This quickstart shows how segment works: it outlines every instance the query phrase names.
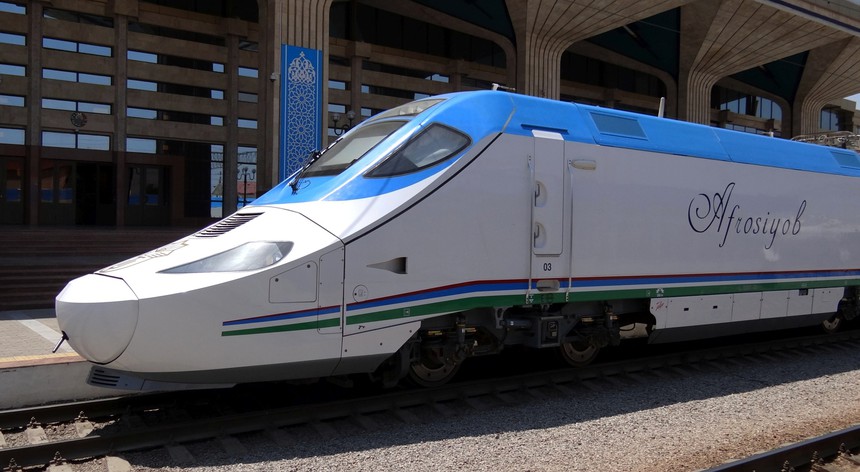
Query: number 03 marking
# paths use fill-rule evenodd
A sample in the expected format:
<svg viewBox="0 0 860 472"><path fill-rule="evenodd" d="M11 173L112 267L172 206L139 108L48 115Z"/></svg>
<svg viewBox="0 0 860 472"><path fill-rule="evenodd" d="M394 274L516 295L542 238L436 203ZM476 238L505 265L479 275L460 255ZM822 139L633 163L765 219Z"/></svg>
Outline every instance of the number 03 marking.
<svg viewBox="0 0 860 472"><path fill-rule="evenodd" d="M543 271L548 272L552 270L552 266L551 263L544 263L543 266Z"/></svg>

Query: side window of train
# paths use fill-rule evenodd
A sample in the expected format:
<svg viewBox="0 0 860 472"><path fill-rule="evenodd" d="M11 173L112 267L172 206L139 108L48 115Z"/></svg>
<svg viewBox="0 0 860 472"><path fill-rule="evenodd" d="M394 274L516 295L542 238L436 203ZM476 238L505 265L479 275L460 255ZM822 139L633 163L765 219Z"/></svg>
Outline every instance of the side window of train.
<svg viewBox="0 0 860 472"><path fill-rule="evenodd" d="M446 126L433 124L366 174L367 177L387 177L401 175L417 171L437 164L455 155L465 148L470 142L469 138L462 133Z"/></svg>

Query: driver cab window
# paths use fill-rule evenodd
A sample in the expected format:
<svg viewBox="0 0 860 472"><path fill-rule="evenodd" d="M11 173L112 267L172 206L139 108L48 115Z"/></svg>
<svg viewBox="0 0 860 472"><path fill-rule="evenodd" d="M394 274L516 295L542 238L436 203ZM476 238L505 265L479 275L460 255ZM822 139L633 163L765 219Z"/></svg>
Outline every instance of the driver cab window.
<svg viewBox="0 0 860 472"><path fill-rule="evenodd" d="M437 164L457 154L469 144L469 138L464 134L442 125L433 124L404 147L397 151L368 173L366 177L390 177L414 172Z"/></svg>

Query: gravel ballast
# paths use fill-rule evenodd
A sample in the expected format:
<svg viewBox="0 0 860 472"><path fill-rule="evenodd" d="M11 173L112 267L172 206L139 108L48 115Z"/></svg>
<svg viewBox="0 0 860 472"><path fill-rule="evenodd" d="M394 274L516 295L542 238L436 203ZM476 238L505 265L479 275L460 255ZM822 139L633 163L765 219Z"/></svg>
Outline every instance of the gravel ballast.
<svg viewBox="0 0 860 472"><path fill-rule="evenodd" d="M543 390L547 398L539 399L523 394L509 395L512 402L488 401L481 410L465 405L449 405L457 414L447 417L435 416L429 408L417 413L423 423L403 423L387 415L374 419L378 427L370 432L350 424L336 425L333 430L308 426L286 430L291 443L281 447L262 434L241 437L249 453L240 457L230 457L213 442L188 446L195 457L195 463L176 466L162 450L128 455L134 470L145 471L392 471L468 470L473 471L683 471L703 469L731 460L860 423L860 347L854 344L848 346L805 349L790 355L779 353L609 379L595 380L573 387L569 393Z"/></svg>

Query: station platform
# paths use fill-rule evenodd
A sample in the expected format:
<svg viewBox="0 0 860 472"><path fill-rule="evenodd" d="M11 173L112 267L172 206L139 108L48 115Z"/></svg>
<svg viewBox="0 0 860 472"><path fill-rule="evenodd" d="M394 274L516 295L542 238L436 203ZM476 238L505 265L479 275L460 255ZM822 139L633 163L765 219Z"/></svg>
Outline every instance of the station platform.
<svg viewBox="0 0 860 472"><path fill-rule="evenodd" d="M62 337L53 309L4 311L0 312L0 410L5 410L58 402L116 396L117 390L98 388L85 383L92 365L76 354L65 342L55 354L51 352Z"/></svg>

